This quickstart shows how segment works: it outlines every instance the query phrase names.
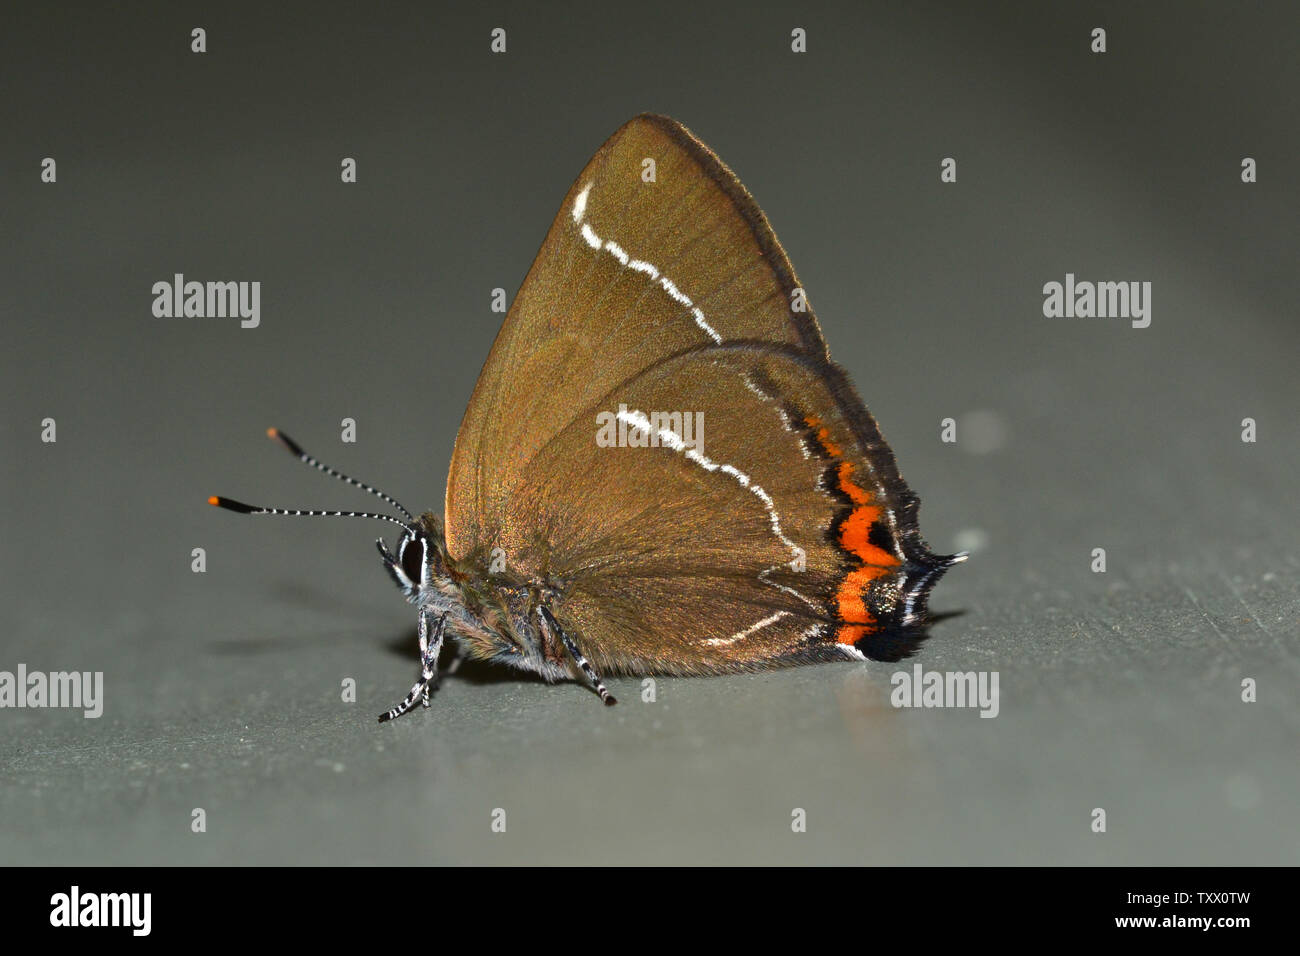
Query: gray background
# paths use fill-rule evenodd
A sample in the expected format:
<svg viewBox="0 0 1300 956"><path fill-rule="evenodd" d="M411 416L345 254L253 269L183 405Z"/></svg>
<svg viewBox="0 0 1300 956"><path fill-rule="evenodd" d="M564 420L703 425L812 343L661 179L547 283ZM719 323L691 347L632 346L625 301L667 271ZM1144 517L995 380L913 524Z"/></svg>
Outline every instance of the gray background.
<svg viewBox="0 0 1300 956"><path fill-rule="evenodd" d="M1296 207L1295 4L691 4L453 7L122 5L6 13L0 105L4 332L0 668L104 670L108 703L99 721L65 711L0 710L0 858L7 863L535 862L1294 863L1300 860L1297 668ZM1000 671L1001 716L890 707L890 664L827 666L725 679L660 680L656 704L641 703L636 681L614 681L622 705L606 711L585 691L477 669L445 681L432 709L380 728L373 720L414 678L414 617L381 571L366 524L240 518L205 507L210 492L289 506L365 507L366 498L303 468L261 436L274 423L338 467L377 483L414 507L440 509L454 432L501 317L488 310L490 289L516 290L567 188L599 143L632 114L649 109L679 117L734 167L767 212L808 289L834 356L852 373L922 501L922 529L936 550L982 545L934 594L941 621L917 658L927 669ZM150 285L173 275L263 282L262 324L152 317ZM1151 280L1153 324L1043 318L1041 285L1069 272L1090 280ZM509 28L509 54L488 55L489 29ZM341 157L358 158L360 183L339 183ZM1109 53L1089 53L1089 30L1108 28ZM791 27L808 29L810 53L789 52ZM939 442L942 418L957 418L962 442ZM1259 183L1240 183L1241 157L1259 160ZM194 25L208 29L208 54L188 52ZM958 158L958 184L938 182L944 156ZM58 184L38 181L42 157L58 159ZM358 420L359 442L339 442L341 418ZM1240 702L1241 678L1258 679L1259 702ZM1090 833L1091 808L1108 810L1108 833ZM1089 572L1092 548L1107 548L1107 574ZM208 573L190 572L191 548L207 549ZM39 442L44 417L58 420L57 444ZM342 678L357 679L359 702L340 702ZM1258 420L1259 442L1240 442L1244 416ZM208 811L207 833L189 832L193 807ZM808 811L808 833L791 833L793 807ZM489 831L495 807L508 810L507 834Z"/></svg>

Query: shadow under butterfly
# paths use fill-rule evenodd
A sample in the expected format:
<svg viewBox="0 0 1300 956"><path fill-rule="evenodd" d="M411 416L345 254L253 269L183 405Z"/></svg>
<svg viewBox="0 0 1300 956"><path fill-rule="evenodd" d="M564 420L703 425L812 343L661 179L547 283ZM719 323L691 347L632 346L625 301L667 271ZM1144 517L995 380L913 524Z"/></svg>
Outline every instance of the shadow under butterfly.
<svg viewBox="0 0 1300 956"><path fill-rule="evenodd" d="M589 162L567 195L485 361L457 437L448 479L444 521L430 511L416 517L391 497L320 463L275 428L268 432L304 462L380 497L401 515L266 508L215 497L209 503L242 513L365 517L392 522L402 529L395 551L377 541L385 567L419 614L420 677L404 700L379 718L391 719L428 700L438 678L438 654L448 637L463 655L531 671L551 681L585 676L605 703L614 704L599 674L706 675L833 660L896 659L930 624L926 596L945 570L966 555L935 556L918 533L918 499L906 486L878 427L840 367L834 364L790 264L761 210L733 173L682 125L664 116L641 115L620 128ZM597 438L603 421L621 438L613 447ZM646 158L655 160L655 182L641 179Z"/></svg>

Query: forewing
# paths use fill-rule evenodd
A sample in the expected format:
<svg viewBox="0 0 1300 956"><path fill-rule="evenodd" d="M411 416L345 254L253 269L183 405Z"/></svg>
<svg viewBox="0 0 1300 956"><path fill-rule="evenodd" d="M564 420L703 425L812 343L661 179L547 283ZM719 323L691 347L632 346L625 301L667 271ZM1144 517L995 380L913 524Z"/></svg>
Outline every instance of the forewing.
<svg viewBox="0 0 1300 956"><path fill-rule="evenodd" d="M446 535L451 554L461 556L500 535L505 500L525 476L539 450L591 403L664 359L689 350L734 341L766 342L825 357L825 346L811 311L791 311L798 280L764 216L732 172L681 125L665 117L643 115L625 125L606 142L572 186L505 320L483 368L458 433L447 486Z"/></svg>

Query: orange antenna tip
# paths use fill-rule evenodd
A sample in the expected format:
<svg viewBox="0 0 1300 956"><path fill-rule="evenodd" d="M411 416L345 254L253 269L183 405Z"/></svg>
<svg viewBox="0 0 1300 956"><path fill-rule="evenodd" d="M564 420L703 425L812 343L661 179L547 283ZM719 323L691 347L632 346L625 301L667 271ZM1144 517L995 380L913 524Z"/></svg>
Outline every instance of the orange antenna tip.
<svg viewBox="0 0 1300 956"><path fill-rule="evenodd" d="M276 439L280 436L277 429L273 427L267 429L266 433L269 438Z"/></svg>
<svg viewBox="0 0 1300 956"><path fill-rule="evenodd" d="M210 496L207 500L208 504L212 506L219 506L221 500L216 496Z"/></svg>

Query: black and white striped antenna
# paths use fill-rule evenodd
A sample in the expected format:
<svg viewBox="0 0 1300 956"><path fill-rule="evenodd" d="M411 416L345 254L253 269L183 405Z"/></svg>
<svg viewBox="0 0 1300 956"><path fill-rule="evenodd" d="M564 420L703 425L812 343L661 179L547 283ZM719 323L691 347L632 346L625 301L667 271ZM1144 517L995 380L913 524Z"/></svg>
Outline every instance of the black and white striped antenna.
<svg viewBox="0 0 1300 956"><path fill-rule="evenodd" d="M387 494L372 486L352 478L326 465L304 451L296 442L279 430L273 427L267 429L267 436L281 444L301 461L322 472L361 489L383 500L397 509L410 522L414 522L414 517L403 505Z"/></svg>
<svg viewBox="0 0 1300 956"><path fill-rule="evenodd" d="M415 524L414 516L395 499L376 488L352 478L326 465L304 451L297 443L276 428L269 428L266 435L281 444L301 461L322 472L363 490L379 498L396 508L408 520L404 521L390 515L370 512L308 509L290 509L252 505L216 495L207 498L210 505L243 514L294 516L366 518L390 522L408 530Z"/></svg>

